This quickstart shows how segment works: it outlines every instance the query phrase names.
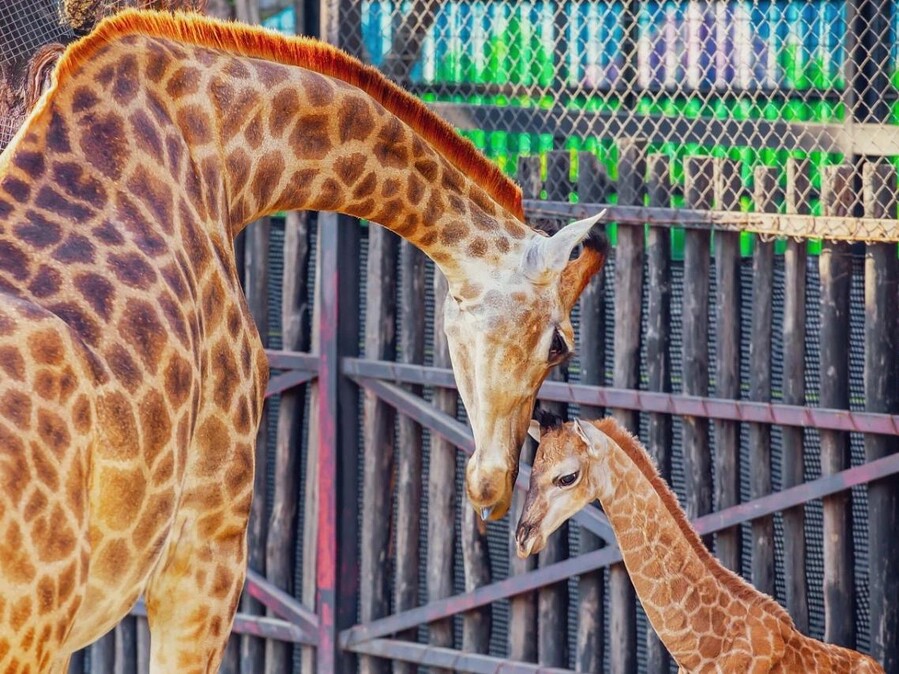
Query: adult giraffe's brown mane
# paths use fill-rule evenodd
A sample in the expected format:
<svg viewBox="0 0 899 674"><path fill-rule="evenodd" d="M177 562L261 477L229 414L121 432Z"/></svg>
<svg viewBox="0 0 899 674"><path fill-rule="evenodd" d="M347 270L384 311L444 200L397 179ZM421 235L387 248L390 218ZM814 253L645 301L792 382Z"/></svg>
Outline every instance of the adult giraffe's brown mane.
<svg viewBox="0 0 899 674"><path fill-rule="evenodd" d="M121 37L136 34L167 39L229 52L242 56L302 67L341 80L362 90L418 133L445 157L489 194L500 205L520 220L524 220L521 189L477 150L473 144L456 133L453 127L425 106L421 101L386 78L376 68L366 65L335 47L311 38L285 36L264 28L209 19L198 14L132 10L125 10L104 20L89 35L69 47L57 66L57 83L76 70L102 45Z"/></svg>

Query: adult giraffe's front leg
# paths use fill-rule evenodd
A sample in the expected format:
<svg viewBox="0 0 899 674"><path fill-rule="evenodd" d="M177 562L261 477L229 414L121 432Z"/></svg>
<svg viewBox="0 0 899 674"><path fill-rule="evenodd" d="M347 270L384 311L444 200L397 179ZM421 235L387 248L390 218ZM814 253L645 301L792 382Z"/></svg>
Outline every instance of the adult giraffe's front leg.
<svg viewBox="0 0 899 674"><path fill-rule="evenodd" d="M195 674L217 672L229 637L246 573L247 544L246 537L254 481L253 446L249 443L225 443L214 457L204 453L201 460L193 462L192 469L176 519L173 540L165 557L151 579L146 594L148 618L151 634L151 674ZM225 437L212 433L209 442L227 442Z"/></svg>

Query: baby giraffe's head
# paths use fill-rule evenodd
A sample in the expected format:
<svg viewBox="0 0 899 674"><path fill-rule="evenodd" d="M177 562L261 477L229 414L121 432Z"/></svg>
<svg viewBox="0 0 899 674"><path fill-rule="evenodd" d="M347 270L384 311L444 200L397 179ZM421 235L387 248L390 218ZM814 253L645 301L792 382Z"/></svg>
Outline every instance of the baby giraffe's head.
<svg viewBox="0 0 899 674"><path fill-rule="evenodd" d="M532 469L529 488L516 533L517 555L522 558L542 550L549 536L570 517L611 487L605 467L606 447L610 439L591 422L578 420L564 424L561 418L543 410L536 410L529 433L539 444Z"/></svg>

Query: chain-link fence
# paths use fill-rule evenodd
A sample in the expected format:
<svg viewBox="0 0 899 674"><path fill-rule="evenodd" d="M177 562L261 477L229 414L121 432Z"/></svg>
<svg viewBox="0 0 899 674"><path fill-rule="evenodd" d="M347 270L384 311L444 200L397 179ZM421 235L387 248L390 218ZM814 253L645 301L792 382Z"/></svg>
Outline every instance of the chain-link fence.
<svg viewBox="0 0 899 674"><path fill-rule="evenodd" d="M683 181L683 158L694 155L728 156L740 162L742 180L747 190L740 207L750 210L754 166L785 167L788 157L810 159L813 170L806 197L811 214L819 214L822 167L874 156L899 161L899 115L896 35L899 30L895 3L863 0L592 1L576 2L369 0L341 3L342 46L380 69L431 103L512 175L518 155L566 148L593 151L614 177L617 166L615 139L627 136L647 139L650 149L672 156L674 178Z"/></svg>

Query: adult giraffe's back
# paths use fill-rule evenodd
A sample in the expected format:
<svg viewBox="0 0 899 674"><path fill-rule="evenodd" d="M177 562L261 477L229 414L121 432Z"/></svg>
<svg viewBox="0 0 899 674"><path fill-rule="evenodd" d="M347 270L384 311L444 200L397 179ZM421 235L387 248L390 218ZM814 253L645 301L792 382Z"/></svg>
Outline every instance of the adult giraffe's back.
<svg viewBox="0 0 899 674"><path fill-rule="evenodd" d="M547 239L522 224L520 194L515 186L420 104L375 73L326 45L200 18L125 11L70 48L58 64L54 82L0 161L0 536L0 671L63 671L69 654L109 630L144 592L152 632L152 671L202 672L217 669L245 575L246 527L253 487L253 448L267 377L267 362L237 279L232 237L257 217L281 209L337 210L380 222L423 249L447 275L452 292L446 322L457 377L479 448L469 468L468 492L474 504L505 512L536 390L550 367L572 350L571 305L603 260L603 241L589 237L591 221L572 225ZM574 246L586 240L580 258L568 261Z"/></svg>

